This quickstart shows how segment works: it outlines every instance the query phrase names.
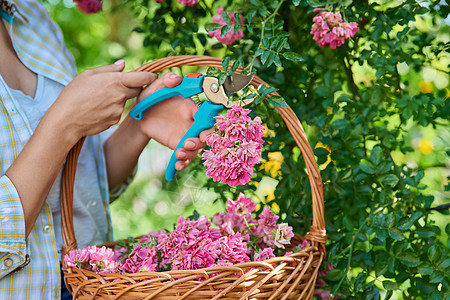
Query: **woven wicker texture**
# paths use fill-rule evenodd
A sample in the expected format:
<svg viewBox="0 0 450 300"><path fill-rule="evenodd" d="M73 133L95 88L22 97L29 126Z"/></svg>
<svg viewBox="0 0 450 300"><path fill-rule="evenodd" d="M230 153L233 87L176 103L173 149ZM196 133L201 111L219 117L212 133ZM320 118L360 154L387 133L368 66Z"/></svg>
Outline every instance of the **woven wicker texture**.
<svg viewBox="0 0 450 300"><path fill-rule="evenodd" d="M319 268L324 258L326 237L322 182L317 164L305 133L299 120L291 108L277 108L303 155L309 178L312 192L313 223L305 238L308 242L308 246L289 256L277 257L261 262L249 262L226 267L213 267L196 270L157 272L148 272L132 274L99 274L73 267L63 266L66 285L76 299L157 299L161 300L184 299L312 299ZM84 141L84 138L76 144L68 155L63 173L61 196L63 246L63 255L77 248L73 225L73 186L78 155ZM151 62L134 71L161 72L169 68L185 66L205 66L222 68L222 59L205 56L176 56L161 59ZM255 76L251 84L256 87L266 82ZM305 239L297 235L294 238L294 245ZM116 243L110 243L105 246L113 247Z"/></svg>

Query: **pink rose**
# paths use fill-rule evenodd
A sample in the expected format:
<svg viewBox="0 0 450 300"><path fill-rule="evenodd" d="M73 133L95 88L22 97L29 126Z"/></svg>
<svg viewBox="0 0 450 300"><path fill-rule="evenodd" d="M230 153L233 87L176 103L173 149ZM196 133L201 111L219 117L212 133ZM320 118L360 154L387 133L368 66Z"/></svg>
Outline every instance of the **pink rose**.
<svg viewBox="0 0 450 300"><path fill-rule="evenodd" d="M241 28L236 33L234 30L234 26L232 26L229 32L223 36L221 36L221 28L217 30L213 31L209 31L209 36L216 37L219 42L229 45L235 43L239 39L243 38L245 36ZM217 15L213 16L212 21L217 24L224 26L228 24L223 20L222 14L224 10L220 5L217 10ZM234 17L235 12L228 13L230 20L230 25L237 24L235 16ZM243 25L243 16L239 13L240 19L240 24Z"/></svg>
<svg viewBox="0 0 450 300"><path fill-rule="evenodd" d="M90 14L100 12L98 11L102 10L102 4L101 0L72 0L76 3L79 10L87 14Z"/></svg>

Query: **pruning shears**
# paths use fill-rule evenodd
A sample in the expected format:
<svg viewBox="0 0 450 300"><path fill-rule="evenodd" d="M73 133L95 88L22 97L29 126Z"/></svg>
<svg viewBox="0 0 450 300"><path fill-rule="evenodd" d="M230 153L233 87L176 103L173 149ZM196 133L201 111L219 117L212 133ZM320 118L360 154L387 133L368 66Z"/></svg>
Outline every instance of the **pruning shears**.
<svg viewBox="0 0 450 300"><path fill-rule="evenodd" d="M175 156L177 149L182 148L185 140L194 137L199 137L200 133L205 130L214 126L215 122L214 117L225 107L230 108L235 105L244 106L254 101L254 98L237 101L231 101L227 96L235 93L243 89L248 86L253 78L254 74L248 75L231 75L227 76L223 84L219 84L218 78L208 76L198 73L192 73L185 76L179 85L171 88L167 87L161 89L151 94L136 105L129 114L135 119L141 120L146 110L158 103L173 96L180 95L186 98L199 94L203 92L209 101L204 101L197 111L194 116L194 123L185 134L176 147L170 159L165 175L167 181L172 182L176 171L175 164L178 160Z"/></svg>

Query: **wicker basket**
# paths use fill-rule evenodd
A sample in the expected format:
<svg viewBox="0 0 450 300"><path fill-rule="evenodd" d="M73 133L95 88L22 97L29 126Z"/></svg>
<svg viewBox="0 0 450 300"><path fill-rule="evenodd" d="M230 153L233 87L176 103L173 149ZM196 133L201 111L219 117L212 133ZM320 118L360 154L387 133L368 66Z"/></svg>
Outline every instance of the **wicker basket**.
<svg viewBox="0 0 450 300"><path fill-rule="evenodd" d="M308 241L308 246L289 256L279 257L260 262L248 262L225 267L212 267L196 270L157 272L148 272L132 274L99 274L74 267L63 266L65 277L65 283L75 299L157 299L161 300L184 299L312 299L319 268L324 258L326 238L322 182L312 150L300 122L291 108L277 108L303 154L308 172L312 193L313 222L309 232L305 237ZM71 250L78 249L73 226L73 186L78 155L84 140L80 140L73 148L68 155L63 173L61 196L63 248L63 256ZM134 71L160 72L173 67L190 66L203 66L222 67L222 59L204 56L176 56L161 59L151 62ZM251 83L255 86L266 83L256 76ZM298 242L304 239L297 235L294 239ZM114 242L106 245L113 246Z"/></svg>

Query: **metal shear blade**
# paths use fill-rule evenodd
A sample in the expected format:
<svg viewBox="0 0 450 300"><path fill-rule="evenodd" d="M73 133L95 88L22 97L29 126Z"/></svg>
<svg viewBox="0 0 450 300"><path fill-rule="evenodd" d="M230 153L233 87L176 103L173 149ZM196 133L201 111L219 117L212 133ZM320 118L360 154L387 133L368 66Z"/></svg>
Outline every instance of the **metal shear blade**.
<svg viewBox="0 0 450 300"><path fill-rule="evenodd" d="M220 104L228 108L230 108L235 105L241 106L245 106L253 101L253 99L247 99L240 101L230 101L228 95L233 94L243 89L249 85L254 75L255 74L249 75L231 75L227 76L225 81L223 85L218 85L218 79L214 77L205 77L203 84L203 89L206 96L211 102L216 104Z"/></svg>
<svg viewBox="0 0 450 300"><path fill-rule="evenodd" d="M252 80L254 76L254 74L250 74L252 75L231 75L227 76L223 86L226 94L229 95L233 94L243 89L249 85Z"/></svg>

